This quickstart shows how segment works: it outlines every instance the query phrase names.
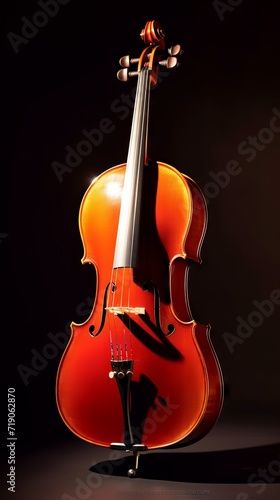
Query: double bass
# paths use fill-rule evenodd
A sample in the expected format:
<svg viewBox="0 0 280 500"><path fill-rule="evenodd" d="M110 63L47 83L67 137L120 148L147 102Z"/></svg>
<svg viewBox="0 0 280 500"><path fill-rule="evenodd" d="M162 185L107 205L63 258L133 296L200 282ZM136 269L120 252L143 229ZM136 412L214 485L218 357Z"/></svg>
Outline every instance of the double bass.
<svg viewBox="0 0 280 500"><path fill-rule="evenodd" d="M210 336L210 326L196 323L191 313L188 294L188 275L191 264L201 262L200 252L207 225L207 206L202 192L194 180L168 164L153 160L148 155L148 130L150 91L158 82L160 65L170 69L177 66L181 50L180 45L165 48L165 33L158 22L153 20L146 23L140 37L146 46L138 58L121 57L118 78L123 81L136 77L137 83L130 138L126 162L109 168L98 176L87 189L80 206L79 227L84 250L82 262L94 265L96 278L94 305L88 318L82 325L72 322L70 338L59 364L56 382L56 397L58 409L63 421L73 433L82 439L95 445L134 453L135 467L127 472L130 477L136 476L140 454L148 450L185 446L205 436L218 419L223 403L223 379L221 369Z"/></svg>

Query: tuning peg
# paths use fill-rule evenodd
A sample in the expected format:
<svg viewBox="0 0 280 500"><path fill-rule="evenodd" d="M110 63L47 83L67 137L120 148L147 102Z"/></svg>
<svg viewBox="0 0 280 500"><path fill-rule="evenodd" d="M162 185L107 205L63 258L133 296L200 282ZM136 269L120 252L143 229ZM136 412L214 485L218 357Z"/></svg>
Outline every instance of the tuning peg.
<svg viewBox="0 0 280 500"><path fill-rule="evenodd" d="M128 56L124 56L119 60L119 64L124 68L126 68L130 67L131 64L137 63L139 62L139 58L131 58L130 60L130 56L126 55Z"/></svg>
<svg viewBox="0 0 280 500"><path fill-rule="evenodd" d="M163 66L167 67L167 69L171 69L175 67L179 64L176 57L169 56L166 60L159 61L159 64Z"/></svg>
<svg viewBox="0 0 280 500"><path fill-rule="evenodd" d="M128 72L128 70L127 68L123 68L117 72L117 78L121 81L127 81L129 77L132 77L138 75L138 72L136 71L132 72Z"/></svg>
<svg viewBox="0 0 280 500"><path fill-rule="evenodd" d="M168 49L168 53L172 56L178 56L182 55L183 51L181 48L181 46L177 44L178 45L172 46Z"/></svg>

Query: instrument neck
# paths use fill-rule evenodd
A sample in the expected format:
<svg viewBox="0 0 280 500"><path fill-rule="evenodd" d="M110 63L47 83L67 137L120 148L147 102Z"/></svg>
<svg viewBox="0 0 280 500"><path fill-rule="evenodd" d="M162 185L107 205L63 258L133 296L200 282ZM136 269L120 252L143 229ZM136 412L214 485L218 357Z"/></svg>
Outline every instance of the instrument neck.
<svg viewBox="0 0 280 500"><path fill-rule="evenodd" d="M142 186L142 182L144 165L147 164L147 145L148 129L150 86L150 71L145 66L138 75L138 80L135 101L129 145L125 177L124 182L116 243L113 268L126 267L137 268L138 247Z"/></svg>

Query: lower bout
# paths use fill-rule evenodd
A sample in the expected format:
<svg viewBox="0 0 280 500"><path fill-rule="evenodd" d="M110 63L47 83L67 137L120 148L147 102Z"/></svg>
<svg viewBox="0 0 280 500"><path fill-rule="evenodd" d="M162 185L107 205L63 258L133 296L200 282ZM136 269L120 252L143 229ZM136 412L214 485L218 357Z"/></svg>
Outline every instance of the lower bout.
<svg viewBox="0 0 280 500"><path fill-rule="evenodd" d="M217 417L214 412L219 410L213 407L211 413L205 402L205 394L200 397L182 384L181 388L168 386L157 387L147 376L142 375L137 379L131 381L128 394L125 398L120 392L115 380L106 379L106 383L102 384L100 380L96 380L94 385L81 383L74 387L67 386L58 384L58 406L63 420L73 433L85 440L97 445L108 447L114 442L125 443L141 443L148 449L182 445L193 439L205 434Z"/></svg>

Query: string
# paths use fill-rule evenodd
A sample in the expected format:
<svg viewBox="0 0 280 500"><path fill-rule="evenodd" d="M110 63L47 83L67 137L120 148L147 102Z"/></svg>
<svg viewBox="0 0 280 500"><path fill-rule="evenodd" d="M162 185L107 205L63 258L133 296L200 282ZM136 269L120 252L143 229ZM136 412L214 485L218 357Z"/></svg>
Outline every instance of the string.
<svg viewBox="0 0 280 500"><path fill-rule="evenodd" d="M133 310L133 304L131 304L131 287L133 283L133 270L136 265L137 258L139 225L143 168L146 151L147 129L149 98L148 86L149 82L149 72L145 67L139 74L129 149L125 177L125 182L122 195L121 208L113 266L111 273L111 285L109 289L109 299L107 305L109 318L111 358L116 354L117 359L122 359L124 346L126 360L129 356L128 349L127 329L129 330L130 348L130 356L132 356L132 327L131 314ZM123 321L122 340L118 335L118 326L120 322L116 320L118 315L128 314L128 328ZM115 350L113 339L112 328L114 330ZM114 320L110 321L113 314ZM128 205L128 213L125 212Z"/></svg>

